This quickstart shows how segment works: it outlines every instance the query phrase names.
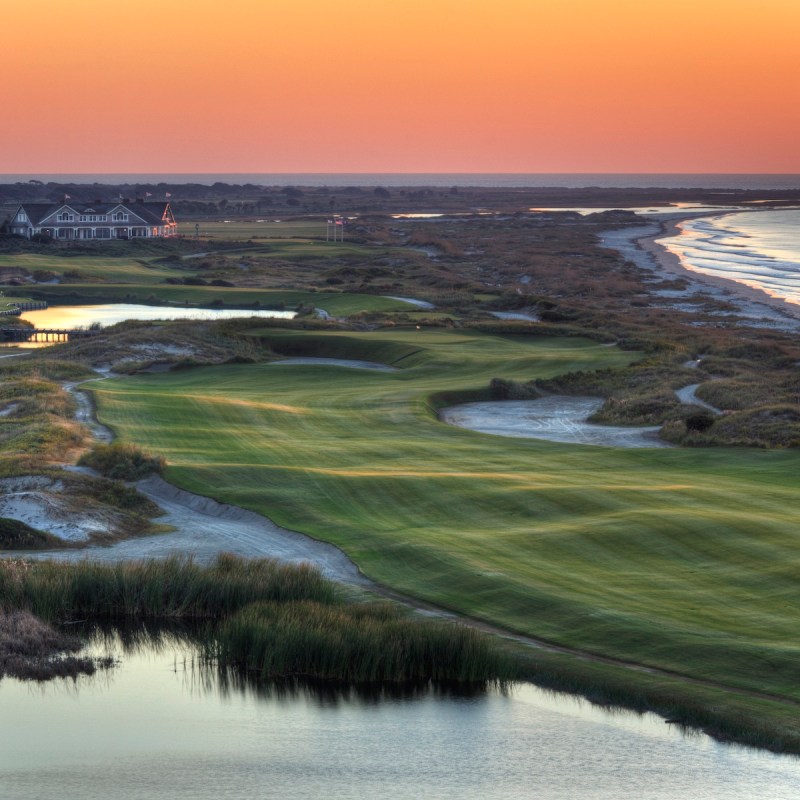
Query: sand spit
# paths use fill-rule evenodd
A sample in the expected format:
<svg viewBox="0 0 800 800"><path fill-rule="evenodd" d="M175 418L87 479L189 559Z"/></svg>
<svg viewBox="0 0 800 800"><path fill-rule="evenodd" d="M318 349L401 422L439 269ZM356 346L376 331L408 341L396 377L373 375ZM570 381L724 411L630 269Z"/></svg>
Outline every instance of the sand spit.
<svg viewBox="0 0 800 800"><path fill-rule="evenodd" d="M446 423L478 432L508 437L539 439L563 443L633 448L672 446L658 438L659 427L631 427L600 425L588 422L588 417L603 405L603 399L590 397L551 396L546 398L520 401L493 401L462 404L443 409L439 417Z"/></svg>

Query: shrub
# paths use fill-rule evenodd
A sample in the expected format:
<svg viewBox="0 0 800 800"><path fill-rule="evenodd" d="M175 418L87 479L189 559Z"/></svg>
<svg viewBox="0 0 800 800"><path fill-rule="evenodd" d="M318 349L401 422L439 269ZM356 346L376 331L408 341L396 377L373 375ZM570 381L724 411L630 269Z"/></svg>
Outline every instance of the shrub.
<svg viewBox="0 0 800 800"><path fill-rule="evenodd" d="M714 424L715 418L710 412L701 411L692 414L686 418L685 422L687 431L702 433L707 431Z"/></svg>
<svg viewBox="0 0 800 800"><path fill-rule="evenodd" d="M163 457L148 453L133 445L117 443L111 444L99 444L79 459L79 465L91 467L106 477L117 480L124 480L131 481L140 479L152 473L161 473L166 465Z"/></svg>

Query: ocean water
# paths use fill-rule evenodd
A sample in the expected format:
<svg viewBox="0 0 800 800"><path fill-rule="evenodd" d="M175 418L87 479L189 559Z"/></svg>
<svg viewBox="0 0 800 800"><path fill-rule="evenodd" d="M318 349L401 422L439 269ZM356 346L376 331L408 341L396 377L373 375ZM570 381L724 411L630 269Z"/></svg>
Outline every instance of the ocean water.
<svg viewBox="0 0 800 800"><path fill-rule="evenodd" d="M299 173L189 173L157 174L149 173L105 174L28 174L0 174L0 183L26 182L36 180L46 183L119 184L197 183L211 185L215 182L272 186L388 186L392 187L409 186L537 188L547 187L576 188L596 187L603 188L676 188L739 189L800 189L800 174L667 174L599 173Z"/></svg>
<svg viewBox="0 0 800 800"><path fill-rule="evenodd" d="M663 238L658 241L678 256L685 267L694 271L739 282L795 304L800 304L800 208L783 210L750 211L686 220L680 224L681 234Z"/></svg>

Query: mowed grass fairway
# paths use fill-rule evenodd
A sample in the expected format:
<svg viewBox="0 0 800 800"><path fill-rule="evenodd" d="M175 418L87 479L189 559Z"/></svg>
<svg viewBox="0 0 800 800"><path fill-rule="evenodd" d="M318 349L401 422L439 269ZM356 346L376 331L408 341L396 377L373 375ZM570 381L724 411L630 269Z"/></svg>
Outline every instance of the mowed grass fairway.
<svg viewBox="0 0 800 800"><path fill-rule="evenodd" d="M503 438L457 429L437 421L432 396L464 396L484 389L492 377L523 379L627 363L636 355L584 340L492 336L460 331L395 330L360 334L264 330L261 336L276 352L366 359L396 365L399 372L383 373L324 366L233 365L93 383L102 421L112 426L124 441L137 443L168 458L168 479L191 490L262 512L282 525L339 544L370 577L407 593L553 642L656 666L742 688L800 699L800 536L796 508L799 453L787 451L659 449L627 450Z"/></svg>
<svg viewBox="0 0 800 800"><path fill-rule="evenodd" d="M227 222L223 220L193 221L179 222L178 228L179 234L189 238L195 236L197 230L195 226L198 225L200 238L213 238L239 241L264 238L309 238L326 239L326 220L323 216L315 219L281 220L274 217L266 217L260 220L231 220ZM330 235L334 233L331 228Z"/></svg>
<svg viewBox="0 0 800 800"><path fill-rule="evenodd" d="M263 308L285 308L291 311L301 304L321 309L334 316L347 316L366 311L401 311L413 314L417 309L413 305L377 295L358 294L338 292L315 292L277 289L237 288L210 286L141 285L107 284L60 284L51 286L37 286L35 292L37 298L46 300L52 305L74 305L110 303L184 304L202 307L252 308L258 305Z"/></svg>

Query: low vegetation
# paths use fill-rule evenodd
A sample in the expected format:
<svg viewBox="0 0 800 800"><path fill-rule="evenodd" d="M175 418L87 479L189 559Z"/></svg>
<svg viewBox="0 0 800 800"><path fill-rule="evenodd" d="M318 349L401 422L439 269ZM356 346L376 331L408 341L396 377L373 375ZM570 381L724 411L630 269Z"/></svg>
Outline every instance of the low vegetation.
<svg viewBox="0 0 800 800"><path fill-rule="evenodd" d="M0 517L0 550L31 550L50 549L63 546L64 542L51 534L38 530L18 520Z"/></svg>
<svg viewBox="0 0 800 800"><path fill-rule="evenodd" d="M295 678L352 684L414 683L481 683L512 678L519 667L484 635L458 625L415 618L389 604L346 602L334 585L309 566L288 566L265 560L246 561L230 556L222 556L206 567L181 559L101 565L86 562L74 565L40 562L20 568L19 562L0 562L0 607L10 608L30 621L32 612L48 620L85 619L123 622L127 620L190 620L206 622L200 635L206 658L223 667L232 668L266 679Z"/></svg>
<svg viewBox="0 0 800 800"><path fill-rule="evenodd" d="M153 474L160 474L166 465L163 457L151 454L134 445L115 442L111 444L96 444L93 448L82 455L78 461L79 465L90 467L111 480L135 481Z"/></svg>
<svg viewBox="0 0 800 800"><path fill-rule="evenodd" d="M16 610L8 611L0 610L0 679L7 676L23 680L43 681L58 677L76 677L82 674L93 674L97 668L97 663L94 659L73 655L82 648L82 643L78 638L64 634L25 611ZM18 561L16 568L20 569Z"/></svg>

